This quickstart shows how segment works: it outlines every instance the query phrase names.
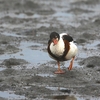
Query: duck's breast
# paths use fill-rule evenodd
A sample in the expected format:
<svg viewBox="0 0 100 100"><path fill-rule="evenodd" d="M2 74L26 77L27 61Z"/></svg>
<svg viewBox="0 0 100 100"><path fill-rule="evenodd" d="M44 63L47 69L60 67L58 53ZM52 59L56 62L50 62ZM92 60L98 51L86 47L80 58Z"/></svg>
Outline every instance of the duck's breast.
<svg viewBox="0 0 100 100"><path fill-rule="evenodd" d="M64 43L62 39L61 38L55 46L53 43L51 43L50 48L51 52L55 55L58 56L62 56L64 52L65 48L65 47Z"/></svg>

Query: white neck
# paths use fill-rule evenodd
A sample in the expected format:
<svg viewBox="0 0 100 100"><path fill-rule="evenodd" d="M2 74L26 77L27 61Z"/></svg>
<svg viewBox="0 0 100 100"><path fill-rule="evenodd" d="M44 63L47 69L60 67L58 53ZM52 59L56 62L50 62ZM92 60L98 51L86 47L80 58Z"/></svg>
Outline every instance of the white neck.
<svg viewBox="0 0 100 100"><path fill-rule="evenodd" d="M65 46L62 38L60 36L60 38L57 44L55 45L52 43L51 42L50 48L51 52L57 56L59 56L63 55L64 49L65 51Z"/></svg>

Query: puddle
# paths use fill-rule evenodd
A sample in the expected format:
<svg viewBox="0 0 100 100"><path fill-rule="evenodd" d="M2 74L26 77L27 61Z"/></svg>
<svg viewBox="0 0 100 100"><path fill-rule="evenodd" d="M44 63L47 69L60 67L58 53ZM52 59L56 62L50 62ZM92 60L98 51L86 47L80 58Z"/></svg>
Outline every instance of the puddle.
<svg viewBox="0 0 100 100"><path fill-rule="evenodd" d="M61 22L64 26L65 23L65 26L67 21L67 24L71 25L73 24L71 24L73 19L75 18L73 18L74 16L72 14L64 12L58 12L54 14L53 17L58 17L56 18L59 22L60 20L60 24ZM76 23L75 25L77 25ZM67 17L67 18L66 19L66 17Z"/></svg>
<svg viewBox="0 0 100 100"><path fill-rule="evenodd" d="M6 54L1 55L0 60L3 60L11 58L22 59L26 60L27 61L31 64L34 65L46 63L48 61L52 60L49 56L47 52L45 52L42 50L41 49L43 48L43 44L35 43L32 41L33 42L26 41L22 41L20 44L19 49L22 50L18 52L13 54L9 54L5 53ZM23 37L23 35L21 36L14 34L8 33L4 32L6 33L1 33L7 36L19 37ZM40 50L32 49L31 48L32 46L39 47L40 47Z"/></svg>
<svg viewBox="0 0 100 100"><path fill-rule="evenodd" d="M25 96L22 96L14 94L14 92L12 91L0 91L0 97L5 98L9 100L16 100L14 99L19 100L25 100Z"/></svg>
<svg viewBox="0 0 100 100"><path fill-rule="evenodd" d="M79 51L78 51L78 58L86 58L86 57L90 57L90 56L97 56L98 55L99 56L99 50L97 50L98 49L97 46L100 42L99 40L91 41L91 43L87 43L87 44L85 44L85 46L78 46L79 49ZM83 51L82 53L81 51ZM81 52L81 53L80 52Z"/></svg>
<svg viewBox="0 0 100 100"><path fill-rule="evenodd" d="M48 74L37 74L38 76L47 77L56 77L54 75Z"/></svg>
<svg viewBox="0 0 100 100"><path fill-rule="evenodd" d="M8 36L17 37L28 37L23 35L18 35L14 33L10 33L5 32L1 33L1 34Z"/></svg>
<svg viewBox="0 0 100 100"><path fill-rule="evenodd" d="M21 50L22 51L12 54L7 54L7 53L3 55L1 55L0 60L0 61L3 60L11 58L22 59L26 60L28 62L33 65L42 64L46 63L46 62L51 60L51 59L48 55L48 53L43 51L44 50L33 50L30 48L32 45L37 46L42 46L42 44L31 42L21 42L19 47Z"/></svg>
<svg viewBox="0 0 100 100"><path fill-rule="evenodd" d="M62 87L51 87L47 86L46 88L50 89L51 90L68 90L66 88Z"/></svg>
<svg viewBox="0 0 100 100"><path fill-rule="evenodd" d="M94 40L92 41L90 42L92 43L85 44L85 48L86 47L89 49L98 49L96 47L100 42L100 40Z"/></svg>
<svg viewBox="0 0 100 100"><path fill-rule="evenodd" d="M4 18L2 17L8 16L12 18L18 18L23 19L23 18L27 19L34 18L39 18L40 16L41 15L35 14L30 15L32 16L28 16L28 15L24 13L16 14L12 12L13 13L9 12L11 13L5 13L1 12L0 17L0 18Z"/></svg>
<svg viewBox="0 0 100 100"><path fill-rule="evenodd" d="M60 12L55 13L53 16L56 17L67 17L72 18L73 17L72 14L68 13Z"/></svg>
<svg viewBox="0 0 100 100"><path fill-rule="evenodd" d="M32 64L36 64L41 63L42 64L48 62L46 61L50 61L50 57L49 57L47 52L45 52L42 50L34 50L30 49L30 46L35 45L33 46L38 46L42 47L44 45L42 44L30 42L21 42L20 46L20 50L21 48L22 50L20 53L24 54L23 55L21 58L26 60Z"/></svg>
<svg viewBox="0 0 100 100"><path fill-rule="evenodd" d="M4 68L0 67L0 71L2 71L6 69L7 68Z"/></svg>

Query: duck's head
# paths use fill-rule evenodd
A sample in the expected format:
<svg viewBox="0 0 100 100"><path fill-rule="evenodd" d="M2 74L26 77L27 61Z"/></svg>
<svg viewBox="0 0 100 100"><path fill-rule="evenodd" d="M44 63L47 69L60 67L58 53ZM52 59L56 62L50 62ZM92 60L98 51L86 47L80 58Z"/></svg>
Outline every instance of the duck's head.
<svg viewBox="0 0 100 100"><path fill-rule="evenodd" d="M57 44L60 38L60 35L58 33L54 32L53 31L50 35L50 39L54 44L55 46Z"/></svg>

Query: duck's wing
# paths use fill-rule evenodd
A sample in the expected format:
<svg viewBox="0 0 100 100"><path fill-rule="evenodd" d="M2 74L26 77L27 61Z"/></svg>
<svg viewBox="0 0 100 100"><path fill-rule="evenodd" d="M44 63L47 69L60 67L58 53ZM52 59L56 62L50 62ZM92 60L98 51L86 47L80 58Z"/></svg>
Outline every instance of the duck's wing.
<svg viewBox="0 0 100 100"><path fill-rule="evenodd" d="M62 38L65 42L66 39L68 42L72 42L73 40L73 38L69 35L63 35Z"/></svg>

